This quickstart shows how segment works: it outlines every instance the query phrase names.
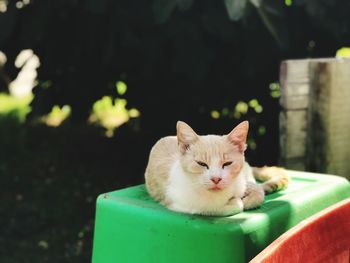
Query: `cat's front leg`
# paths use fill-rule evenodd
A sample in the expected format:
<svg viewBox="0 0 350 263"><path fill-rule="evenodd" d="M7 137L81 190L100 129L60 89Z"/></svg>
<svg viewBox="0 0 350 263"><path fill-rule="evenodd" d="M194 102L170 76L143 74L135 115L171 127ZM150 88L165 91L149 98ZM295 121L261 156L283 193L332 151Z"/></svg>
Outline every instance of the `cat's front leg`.
<svg viewBox="0 0 350 263"><path fill-rule="evenodd" d="M248 182L247 184L247 188L245 194L245 195L242 199L244 206L244 210L247 210L256 208L261 206L264 201L265 194L263 189L261 185L255 184L257 183Z"/></svg>
<svg viewBox="0 0 350 263"><path fill-rule="evenodd" d="M244 206L241 198L236 198L232 197L234 198L229 199L228 203L224 206L222 213L222 215L226 216L231 215L237 214L243 211Z"/></svg>

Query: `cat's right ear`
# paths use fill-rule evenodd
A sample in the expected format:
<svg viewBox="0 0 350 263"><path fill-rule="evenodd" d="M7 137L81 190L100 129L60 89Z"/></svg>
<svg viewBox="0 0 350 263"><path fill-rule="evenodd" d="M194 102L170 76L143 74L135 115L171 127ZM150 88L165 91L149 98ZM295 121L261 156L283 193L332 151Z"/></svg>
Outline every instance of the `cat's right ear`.
<svg viewBox="0 0 350 263"><path fill-rule="evenodd" d="M178 121L176 126L177 132L177 138L181 153L185 153L186 151L192 143L193 144L197 139L198 141L198 136L190 126L184 122L180 121Z"/></svg>
<svg viewBox="0 0 350 263"><path fill-rule="evenodd" d="M234 128L227 136L227 137L231 143L238 147L238 149L242 154L246 149L246 143L249 126L249 125L248 121L243 121Z"/></svg>

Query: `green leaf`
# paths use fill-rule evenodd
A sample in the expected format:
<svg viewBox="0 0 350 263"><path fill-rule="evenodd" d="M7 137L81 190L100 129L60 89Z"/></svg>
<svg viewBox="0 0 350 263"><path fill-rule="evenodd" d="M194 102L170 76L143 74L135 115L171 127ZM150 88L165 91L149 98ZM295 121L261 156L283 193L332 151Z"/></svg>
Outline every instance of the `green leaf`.
<svg viewBox="0 0 350 263"><path fill-rule="evenodd" d="M218 119L220 117L220 113L219 112L214 110L215 111L211 111L211 117L214 119Z"/></svg>
<svg viewBox="0 0 350 263"><path fill-rule="evenodd" d="M261 113L263 111L263 107L260 105L258 105L258 106L254 108L255 112L257 113Z"/></svg>
<svg viewBox="0 0 350 263"><path fill-rule="evenodd" d="M274 90L270 92L271 97L274 98L278 98L282 95L281 94L279 90Z"/></svg>
<svg viewBox="0 0 350 263"><path fill-rule="evenodd" d="M114 134L114 131L120 126L129 121L130 118L136 118L140 116L140 112L137 109L133 108L129 110L126 108L127 100L119 98L114 99L110 96L105 96L99 100L94 103L92 111L89 117L89 122L100 126L106 129L106 136L111 138ZM124 82L125 87L121 89L126 90L126 86ZM64 110L64 108L61 109Z"/></svg>
<svg viewBox="0 0 350 263"><path fill-rule="evenodd" d="M289 7L290 6L292 5L292 0L285 0L285 5Z"/></svg>
<svg viewBox="0 0 350 263"><path fill-rule="evenodd" d="M71 112L71 107L68 105L64 105L61 109L58 105L54 105L52 108L51 112L50 112L42 117L42 121L47 125L53 127L57 127L59 126L70 116Z"/></svg>
<svg viewBox="0 0 350 263"><path fill-rule="evenodd" d="M254 108L260 105L259 104L259 103L257 99L253 99L249 101L249 106L253 108Z"/></svg>
<svg viewBox="0 0 350 263"><path fill-rule="evenodd" d="M247 103L243 101L239 101L236 105L235 108L235 112L242 114L246 114L248 111L248 105Z"/></svg>
<svg viewBox="0 0 350 263"><path fill-rule="evenodd" d="M129 110L129 117L134 118L136 118L140 116L140 113L137 109L133 108Z"/></svg>
<svg viewBox="0 0 350 263"><path fill-rule="evenodd" d="M280 84L277 82L272 82L274 83L270 83L269 87L271 91L280 90Z"/></svg>
<svg viewBox="0 0 350 263"><path fill-rule="evenodd" d="M30 104L34 98L34 96L33 95L29 95L22 97L15 97L11 95L4 93L0 93L0 117L5 116L11 116L9 115L15 116L18 122L23 123L25 122L27 116L31 111L32 110L30 106Z"/></svg>
<svg viewBox="0 0 350 263"><path fill-rule="evenodd" d="M336 53L336 57L350 57L350 48L348 47L344 47L339 49L338 49Z"/></svg>
<svg viewBox="0 0 350 263"><path fill-rule="evenodd" d="M127 90L127 86L125 82L121 81L118 81L116 84L117 93L120 95L124 95L125 94Z"/></svg>

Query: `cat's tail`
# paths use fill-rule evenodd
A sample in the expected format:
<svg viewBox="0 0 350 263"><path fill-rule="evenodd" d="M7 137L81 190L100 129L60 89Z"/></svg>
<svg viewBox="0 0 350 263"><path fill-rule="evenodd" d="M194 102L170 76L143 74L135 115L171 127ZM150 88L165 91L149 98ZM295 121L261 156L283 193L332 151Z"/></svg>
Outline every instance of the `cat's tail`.
<svg viewBox="0 0 350 263"><path fill-rule="evenodd" d="M262 182L262 186L266 194L267 193L271 193L278 190L281 190L287 187L289 182L289 177L285 169L280 167L272 166L265 166L263 167L252 167L253 172L255 179Z"/></svg>

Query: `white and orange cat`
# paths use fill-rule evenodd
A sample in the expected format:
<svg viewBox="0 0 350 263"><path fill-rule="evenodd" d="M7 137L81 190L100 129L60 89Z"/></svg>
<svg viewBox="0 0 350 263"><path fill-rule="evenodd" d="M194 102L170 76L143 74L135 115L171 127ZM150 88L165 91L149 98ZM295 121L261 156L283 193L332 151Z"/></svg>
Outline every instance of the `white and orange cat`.
<svg viewBox="0 0 350 263"><path fill-rule="evenodd" d="M245 160L246 140L249 126L247 121L240 123L229 134L221 136L215 135L198 136L191 127L182 121L177 121L177 136L168 136L161 139L154 145L150 153L148 164L145 173L146 186L151 197L171 210L191 214L225 216L235 214L247 209L258 208L264 201L265 192L269 193L286 187L288 183L288 176L283 168L275 167L252 168ZM255 179L264 182L258 185Z"/></svg>

